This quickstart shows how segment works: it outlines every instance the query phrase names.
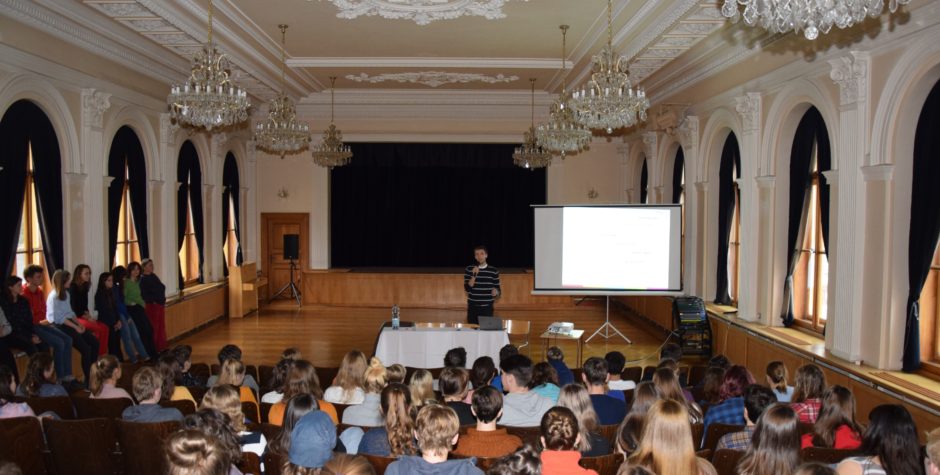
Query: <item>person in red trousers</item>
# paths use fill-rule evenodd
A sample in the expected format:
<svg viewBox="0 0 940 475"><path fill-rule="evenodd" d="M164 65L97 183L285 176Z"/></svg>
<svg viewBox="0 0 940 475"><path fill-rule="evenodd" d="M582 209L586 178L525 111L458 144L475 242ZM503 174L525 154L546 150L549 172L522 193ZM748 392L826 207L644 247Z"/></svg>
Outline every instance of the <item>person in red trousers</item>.
<svg viewBox="0 0 940 475"><path fill-rule="evenodd" d="M91 270L89 266L85 264L79 264L74 268L73 279L69 291L72 309L78 319L79 323L93 334L99 343L98 352L98 356L104 355L108 352L109 344L109 337L111 330L108 326L103 323L98 321L96 316L92 316L88 306L91 283Z"/></svg>
<svg viewBox="0 0 940 475"><path fill-rule="evenodd" d="M141 263L142 269L142 273L139 284L140 284L141 295L146 305L145 310L152 327L153 331L154 342L158 351L164 351L167 347L167 343L165 319L166 287L154 272L154 265L152 259L146 258Z"/></svg>

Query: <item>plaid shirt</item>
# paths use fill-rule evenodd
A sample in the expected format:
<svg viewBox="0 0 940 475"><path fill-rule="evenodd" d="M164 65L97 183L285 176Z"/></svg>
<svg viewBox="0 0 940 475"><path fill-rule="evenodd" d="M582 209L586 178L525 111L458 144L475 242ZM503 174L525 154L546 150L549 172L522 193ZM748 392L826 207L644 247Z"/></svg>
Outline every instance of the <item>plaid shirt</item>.
<svg viewBox="0 0 940 475"><path fill-rule="evenodd" d="M717 405L710 407L705 415L704 422L704 429L707 433L708 426L713 423L719 423L735 425L745 425L744 414L744 401L743 397L734 397L728 399Z"/></svg>
<svg viewBox="0 0 940 475"><path fill-rule="evenodd" d="M799 403L795 403L791 404L792 409L796 412L799 418L799 422L804 423L809 423L814 424L817 420L821 405L821 399L817 398L811 398Z"/></svg>
<svg viewBox="0 0 940 475"><path fill-rule="evenodd" d="M743 431L726 434L722 436L717 445L716 450L724 449L739 450L744 451L751 447L753 434L756 427L754 426L747 426Z"/></svg>

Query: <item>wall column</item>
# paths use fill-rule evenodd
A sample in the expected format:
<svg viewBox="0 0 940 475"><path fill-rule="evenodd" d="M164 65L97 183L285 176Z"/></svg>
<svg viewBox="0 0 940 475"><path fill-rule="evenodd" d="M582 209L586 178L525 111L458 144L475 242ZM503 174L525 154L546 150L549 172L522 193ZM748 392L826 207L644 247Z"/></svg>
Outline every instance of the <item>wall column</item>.
<svg viewBox="0 0 940 475"><path fill-rule="evenodd" d="M106 257L107 238L101 240L101 236L107 236L107 201L103 199L103 195L95 192L85 193L85 190L99 190L103 185L103 178L107 172L106 166L107 156L103 134L103 115L110 107L111 94L100 92L94 89L87 88L81 90L81 104L82 108L81 129L82 170L72 170L76 173L83 173L83 179L71 183L73 195L69 196L70 204L66 209L65 218L66 222L75 221L67 225L66 241L71 249L69 256L74 264L81 262L89 264L95 273L110 268L110 258Z"/></svg>
<svg viewBox="0 0 940 475"><path fill-rule="evenodd" d="M219 243L221 220L217 211L221 206L221 194L217 191L221 186L214 184L203 184L203 206L204 210L203 225L204 233L203 248L204 268L203 266L204 279L205 283L215 282L222 279L223 274L222 269L223 261L221 257L222 247Z"/></svg>
<svg viewBox="0 0 940 475"><path fill-rule="evenodd" d="M867 330L860 334L860 360L869 365L890 370L898 370L902 367L900 355L892 352L892 348L898 348L903 335L905 314L896 315L892 321L891 308L892 303L891 294L891 241L893 233L891 227L883 223L892 223L894 176L894 165L884 164L861 167L864 182L866 201L864 210L866 214L864 234L865 238L862 284L862 292L860 296L861 314L856 324Z"/></svg>
<svg viewBox="0 0 940 475"><path fill-rule="evenodd" d="M757 273L755 290L756 296L757 320L765 325L778 326L782 323L779 318L774 319L773 288L773 281L774 221L773 217L775 186L775 176L760 176L755 178L757 199L756 246Z"/></svg>
<svg viewBox="0 0 940 475"><path fill-rule="evenodd" d="M691 293L691 287L696 277L698 269L694 264L693 257L696 253L694 244L700 235L695 234L695 229L692 223L696 222L695 213L692 213L697 200L689 185L693 182L689 178L695 176L694 172L698 157L699 133L699 120L697 116L688 116L682 122L677 130L679 141L683 151L684 162L683 163L686 189L684 205L685 230L683 264L683 290L687 293Z"/></svg>
<svg viewBox="0 0 940 475"><path fill-rule="evenodd" d="M156 254L156 266L166 287L168 296L179 294L179 252L177 234L178 223L176 217L179 184L176 180L176 164L178 160L178 143L177 138L179 127L171 122L169 113L161 113L160 118L160 155L157 167L147 175L150 176L151 196L148 215L150 219L148 229L153 230L150 234L151 240L151 254Z"/></svg>
<svg viewBox="0 0 940 475"><path fill-rule="evenodd" d="M758 248L756 239L744 237L758 228L759 219L756 183L754 179L758 174L757 166L759 154L762 107L761 95L757 93L748 93L735 98L736 104L735 108L742 120L742 128L741 135L738 139L741 157L740 179L736 180L740 191L741 226L742 234L739 262L738 317L750 321L756 321L759 317L757 289L758 271Z"/></svg>
<svg viewBox="0 0 940 475"><path fill-rule="evenodd" d="M689 242L695 244L691 247L694 254L691 261L693 265L695 279L690 281L691 285L689 290L689 294L699 296L708 302L714 297L704 294L707 290L707 264L706 253L707 241L706 237L707 229L706 223L709 218L707 211L708 189L708 181L695 182L694 204L693 221L692 226L688 227L694 232L689 236Z"/></svg>

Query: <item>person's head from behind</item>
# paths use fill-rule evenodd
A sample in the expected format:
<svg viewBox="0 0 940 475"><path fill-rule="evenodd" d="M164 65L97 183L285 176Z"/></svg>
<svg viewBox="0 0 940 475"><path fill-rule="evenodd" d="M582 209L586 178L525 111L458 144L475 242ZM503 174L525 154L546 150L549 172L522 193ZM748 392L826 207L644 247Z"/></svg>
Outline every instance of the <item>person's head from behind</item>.
<svg viewBox="0 0 940 475"><path fill-rule="evenodd" d="M770 388L780 393L785 393L787 390L789 376L788 371L784 363L780 361L771 361L766 368L766 382Z"/></svg>
<svg viewBox="0 0 940 475"><path fill-rule="evenodd" d="M245 417L242 411L239 391L236 387L229 385L217 385L210 388L204 396L200 405L200 409L214 409L227 415L231 420L231 426L237 433L246 430Z"/></svg>
<svg viewBox="0 0 940 475"><path fill-rule="evenodd" d="M635 388L633 401L629 413L635 413L646 414L649 409L658 401L662 399L653 382L650 381L639 382Z"/></svg>
<svg viewBox="0 0 940 475"><path fill-rule="evenodd" d="M292 360L298 360L302 358L301 352L298 348L294 347L289 347L282 351L281 359Z"/></svg>
<svg viewBox="0 0 940 475"><path fill-rule="evenodd" d="M285 456L289 450L291 442L291 433L298 420L308 413L318 409L318 404L315 398L309 394L300 394L288 400L284 413L283 419L280 432L268 443L268 450Z"/></svg>
<svg viewBox="0 0 940 475"><path fill-rule="evenodd" d="M903 406L886 404L875 407L869 414L869 424L862 438L862 444L860 450L865 455L878 457L881 465L888 474L909 474L920 473L923 468L923 464L919 441L915 424L909 412Z"/></svg>
<svg viewBox="0 0 940 475"><path fill-rule="evenodd" d="M28 395L33 396L38 396L40 387L45 383L56 383L56 376L53 356L45 352L37 352L30 356L28 362L26 375L23 380L24 387Z"/></svg>
<svg viewBox="0 0 940 475"><path fill-rule="evenodd" d="M38 265L33 264L27 266L24 270L24 278L28 286L33 287L38 287L43 284L44 274L45 272L43 267Z"/></svg>
<svg viewBox="0 0 940 475"><path fill-rule="evenodd" d="M653 374L652 381L662 399L670 399L682 402L686 400L679 382L676 372L668 368L659 368Z"/></svg>
<svg viewBox="0 0 940 475"><path fill-rule="evenodd" d="M553 384L557 386L559 385L559 381L557 373L553 366L546 362L538 362L533 368L532 379L529 384L529 388L535 388L547 384Z"/></svg>
<svg viewBox="0 0 940 475"><path fill-rule="evenodd" d="M547 450L556 451L570 451L575 450L581 439L578 421L574 413L566 407L557 406L548 410L541 419L540 428L542 446Z"/></svg>
<svg viewBox="0 0 940 475"><path fill-rule="evenodd" d="M162 382L161 395L163 399L169 399L173 396L177 383L181 377L181 370L177 357L171 352L167 352L159 357L156 369L161 374Z"/></svg>
<svg viewBox="0 0 940 475"><path fill-rule="evenodd" d="M745 412L745 419L751 425L756 424L763 413L766 409L777 402L776 396L771 389L761 385L754 384L746 386L743 393Z"/></svg>
<svg viewBox="0 0 940 475"><path fill-rule="evenodd" d="M493 463L487 471L487 475L541 475L541 461L539 453L535 448L530 445L525 445L517 450L499 459Z"/></svg>
<svg viewBox="0 0 940 475"><path fill-rule="evenodd" d="M491 423L497 420L502 414L503 400L502 393L491 386L485 386L475 390L472 396L471 410L478 422L485 423Z"/></svg>
<svg viewBox="0 0 940 475"><path fill-rule="evenodd" d="M264 382L265 386L268 391L273 391L283 393L286 385L289 372L295 361L290 359L282 359L274 366L268 381Z"/></svg>
<svg viewBox="0 0 940 475"><path fill-rule="evenodd" d="M509 344L502 346L499 352L500 367L502 366L502 362L508 358L515 355L519 354L518 348L515 345Z"/></svg>
<svg viewBox="0 0 940 475"><path fill-rule="evenodd" d="M819 462L808 462L799 466L793 473L793 475L836 475L837 473L833 468L826 464Z"/></svg>
<svg viewBox="0 0 940 475"><path fill-rule="evenodd" d="M750 372L744 366L735 365L728 369L724 376L719 392L720 400L724 401L728 399L741 396L745 387L756 382Z"/></svg>
<svg viewBox="0 0 940 475"><path fill-rule="evenodd" d="M319 380L317 376L315 367L308 360L296 360L290 367L284 388L283 398L287 400L299 394L310 394L318 399L322 399L323 393Z"/></svg>
<svg viewBox="0 0 940 475"><path fill-rule="evenodd" d="M121 377L121 369L120 364L116 357L110 354L106 354L101 356L91 368L91 376L89 385L89 389L92 394L96 396L100 395L104 387L105 383L111 384L115 384L117 380Z"/></svg>
<svg viewBox="0 0 940 475"><path fill-rule="evenodd" d="M517 392L525 392L529 383L532 378L532 369L533 371L532 361L526 356L520 354L516 354L501 361L501 367L503 374L501 375L503 388L510 393Z"/></svg>
<svg viewBox="0 0 940 475"><path fill-rule="evenodd" d="M462 347L457 347L447 351L444 357L444 367L452 367L465 368L467 360L467 351Z"/></svg>
<svg viewBox="0 0 940 475"><path fill-rule="evenodd" d="M476 359L473 364L470 373L470 380L474 389L489 385L497 374L495 363L490 356L483 356Z"/></svg>
<svg viewBox="0 0 940 475"><path fill-rule="evenodd" d="M608 368L608 372L611 376L611 378L619 378L624 368L626 360L624 354L618 351L611 351L605 355L604 359L607 363Z"/></svg>
<svg viewBox="0 0 940 475"><path fill-rule="evenodd" d="M469 378L467 370L462 367L445 367L441 372L439 378L439 387L441 394L445 400L461 401L466 398L468 391L468 382Z"/></svg>
<svg viewBox="0 0 940 475"><path fill-rule="evenodd" d="M227 451L229 459L234 462L240 459L241 455L241 449L239 437L232 427L230 418L227 415L213 409L201 409L187 416L183 420L181 428L185 430L197 430L217 439L223 450Z"/></svg>
<svg viewBox="0 0 940 475"><path fill-rule="evenodd" d="M386 368L387 376L388 383L399 383L404 384L406 379L407 373L406 369L402 364L395 364L391 365Z"/></svg>
<svg viewBox="0 0 940 475"><path fill-rule="evenodd" d="M229 453L218 439L198 430L189 429L179 431L171 435L166 439L165 448L168 475L229 475L232 461Z"/></svg>
<svg viewBox="0 0 940 475"><path fill-rule="evenodd" d="M220 373L217 384L224 384L236 386L241 386L244 381L246 373L246 367L241 361L233 359L228 359L222 364Z"/></svg>
<svg viewBox="0 0 940 475"><path fill-rule="evenodd" d="M609 378L607 362L603 359L598 357L592 357L586 360L582 368L582 377L585 383L589 386L602 386L606 384Z"/></svg>
<svg viewBox="0 0 940 475"><path fill-rule="evenodd" d="M563 407L569 409L575 416L578 422L579 429L579 433L583 435L579 441L578 450L582 452L586 452L591 450L591 442L588 434L596 431L599 425L599 419L591 400L589 392L582 386L578 384L567 384L560 390L557 406Z"/></svg>
<svg viewBox="0 0 940 475"><path fill-rule="evenodd" d="M425 458L432 456L440 457L445 456L457 442L459 429L459 420L454 410L447 406L432 404L421 408L415 420L415 436L420 450Z"/></svg>
<svg viewBox="0 0 940 475"><path fill-rule="evenodd" d="M324 466L325 472L338 475L375 475L375 469L365 457L346 454L336 453Z"/></svg>
<svg viewBox="0 0 940 475"><path fill-rule="evenodd" d="M855 414L856 404L854 394L847 388L840 385L834 385L824 390L822 397L822 402L814 428L814 445L831 448L835 446L835 432L842 426L847 426L854 431L860 434L863 429L855 422Z"/></svg>
<svg viewBox="0 0 940 475"><path fill-rule="evenodd" d="M677 362L681 360L683 353L681 346L675 343L666 343L662 348L660 352L660 360L671 359Z"/></svg>
<svg viewBox="0 0 940 475"><path fill-rule="evenodd" d="M707 367L713 367L720 368L724 370L728 370L732 366L730 361L726 356L722 354L718 354L710 358L707 364Z"/></svg>
<svg viewBox="0 0 940 475"><path fill-rule="evenodd" d="M231 359L241 361L242 357L242 353L241 349L237 345L229 344L222 347L217 355L218 359L220 365L224 364L226 360Z"/></svg>
<svg viewBox="0 0 940 475"><path fill-rule="evenodd" d="M435 400L435 395L433 389L433 377L429 370L423 369L418 369L413 372L409 381L409 386L411 393L412 402L415 406L419 406L423 405L427 402Z"/></svg>
<svg viewBox="0 0 940 475"><path fill-rule="evenodd" d="M132 390L134 398L141 404L147 403L150 404L156 404L160 399L162 394L163 378L159 371L153 367L145 366L137 370L134 374L132 380Z"/></svg>
<svg viewBox="0 0 940 475"><path fill-rule="evenodd" d="M378 394L386 386L387 380L387 372L385 367L377 357L372 357L364 374L364 384L363 388L366 393L371 393Z"/></svg>
<svg viewBox="0 0 940 475"><path fill-rule="evenodd" d="M660 400L653 405L647 415L639 445L631 457L629 462L644 466L660 475L694 474L698 472L698 464L689 421L689 414L684 404L674 400Z"/></svg>
<svg viewBox="0 0 940 475"><path fill-rule="evenodd" d="M291 441L286 468L282 473L290 475L304 475L318 472L331 458L337 442L336 428L329 415L322 411L311 411L299 419L291 433Z"/></svg>
<svg viewBox="0 0 940 475"><path fill-rule="evenodd" d="M380 403L382 411L385 417L385 425L388 435L391 456L411 455L416 452L413 433L414 423L411 416L412 403L411 398L411 393L408 387L399 383L390 383L381 393Z"/></svg>
<svg viewBox="0 0 940 475"><path fill-rule="evenodd" d="M551 346L553 347L549 347L546 353L546 357L548 361L557 361L564 362L564 354L560 348L556 346Z"/></svg>
<svg viewBox="0 0 940 475"><path fill-rule="evenodd" d="M716 404L721 401L720 394L720 390L725 377L726 370L720 367L707 367L702 380L702 388L705 402L712 404Z"/></svg>
<svg viewBox="0 0 940 475"><path fill-rule="evenodd" d="M739 472L752 475L792 473L800 463L801 436L799 430L799 419L793 408L784 404L774 404L766 409L758 420L752 438L752 444L738 466Z"/></svg>
<svg viewBox="0 0 940 475"><path fill-rule="evenodd" d="M817 399L821 398L826 387L826 379L824 374L820 368L813 364L808 364L800 367L797 371L795 379L795 387L792 402L803 402L809 399Z"/></svg>
<svg viewBox="0 0 940 475"><path fill-rule="evenodd" d="M488 256L488 252L486 246L482 245L478 245L474 247L474 257L477 263L481 265L486 263Z"/></svg>
<svg viewBox="0 0 940 475"><path fill-rule="evenodd" d="M171 350L178 362L182 373L188 373L192 365L191 357L192 353L192 346L188 345L177 345Z"/></svg>
<svg viewBox="0 0 940 475"><path fill-rule="evenodd" d="M364 376L367 365L367 361L364 354L360 351L354 350L347 353L344 357L340 365L335 381L335 385L341 388L347 393L363 387Z"/></svg>

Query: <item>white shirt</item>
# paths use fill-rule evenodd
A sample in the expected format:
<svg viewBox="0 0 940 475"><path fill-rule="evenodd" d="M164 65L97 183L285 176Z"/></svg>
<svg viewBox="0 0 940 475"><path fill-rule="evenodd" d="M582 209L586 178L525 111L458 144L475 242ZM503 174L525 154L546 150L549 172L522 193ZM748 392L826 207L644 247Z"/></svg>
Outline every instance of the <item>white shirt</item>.
<svg viewBox="0 0 940 475"><path fill-rule="evenodd" d="M336 386L330 386L324 393L323 401L324 400L331 403L342 404L361 404L364 400L365 395L363 390L360 388L356 388L350 393L345 392L342 387Z"/></svg>
<svg viewBox="0 0 940 475"><path fill-rule="evenodd" d="M282 401L283 397L283 393L275 391L271 391L263 395L261 399L261 403L265 403L276 404Z"/></svg>
<svg viewBox="0 0 940 475"><path fill-rule="evenodd" d="M608 381L608 385L609 389L614 390L618 390L622 391L635 389L636 385L635 381L625 380L619 380L617 381Z"/></svg>

